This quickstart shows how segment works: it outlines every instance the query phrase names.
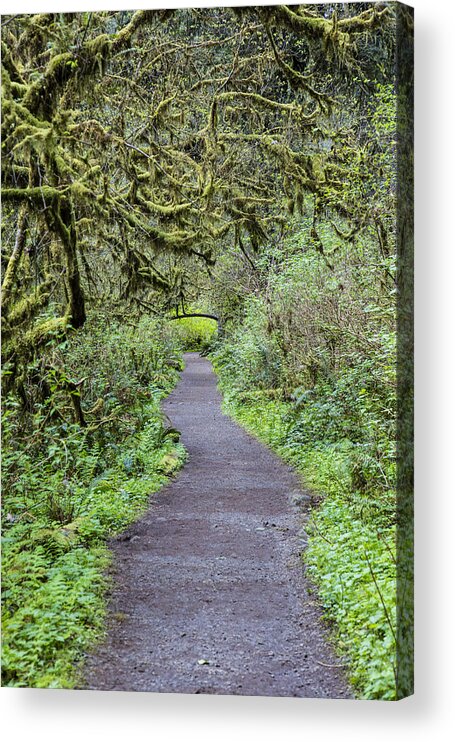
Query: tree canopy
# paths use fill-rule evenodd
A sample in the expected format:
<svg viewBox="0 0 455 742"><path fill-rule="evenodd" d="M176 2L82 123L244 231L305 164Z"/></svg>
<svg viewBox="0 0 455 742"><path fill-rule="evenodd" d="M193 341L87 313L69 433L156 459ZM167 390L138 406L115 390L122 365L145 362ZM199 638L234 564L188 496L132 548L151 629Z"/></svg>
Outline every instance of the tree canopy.
<svg viewBox="0 0 455 742"><path fill-rule="evenodd" d="M279 240L289 214L302 213L306 194L312 197L314 248L324 252L317 221L330 209L335 230L346 239L373 223L382 252L390 250L390 188L376 208L366 208L365 199L372 190L371 158L392 156L378 151L367 135L367 101L376 84L389 75L394 63L394 6L386 4L337 4L220 9L23 15L4 18L2 38L3 104L3 266L4 358L16 368L53 333L84 325L87 301L127 302L154 313L184 305L229 246L235 245L241 259L254 268L255 255L266 240Z"/></svg>

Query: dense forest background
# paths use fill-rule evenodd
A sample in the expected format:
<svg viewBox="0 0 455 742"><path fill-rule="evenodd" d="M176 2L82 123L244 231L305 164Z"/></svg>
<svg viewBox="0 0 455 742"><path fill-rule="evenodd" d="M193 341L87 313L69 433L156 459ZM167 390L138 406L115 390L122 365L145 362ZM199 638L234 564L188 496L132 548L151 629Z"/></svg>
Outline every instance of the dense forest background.
<svg viewBox="0 0 455 742"><path fill-rule="evenodd" d="M2 19L2 97L3 491L4 682L9 685L74 686L82 650L103 630L105 537L124 528L186 456L175 431L162 417L158 403L177 381L183 349L208 352L218 372L227 410L300 470L314 498L305 563L332 624L336 643L360 697L393 699L409 691L409 672L400 675L397 663L397 403L397 296L402 285L397 264L397 103L408 91L397 80L397 26L411 29L411 17L394 3L329 3L316 5L8 16Z"/></svg>

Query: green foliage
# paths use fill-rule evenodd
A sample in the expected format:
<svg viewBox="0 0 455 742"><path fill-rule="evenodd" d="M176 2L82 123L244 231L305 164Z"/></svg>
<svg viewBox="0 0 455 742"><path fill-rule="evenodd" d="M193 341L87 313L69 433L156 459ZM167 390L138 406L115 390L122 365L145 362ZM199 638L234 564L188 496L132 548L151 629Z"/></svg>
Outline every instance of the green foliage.
<svg viewBox="0 0 455 742"><path fill-rule="evenodd" d="M349 674L361 697L371 699L394 700L396 696L396 596L395 528L376 529L366 518L360 519L342 494L325 497L319 509L313 513L307 528L309 544L304 556L309 575L314 581L328 617L336 622L337 651L349 658ZM316 457L310 464L319 468L318 476L307 480L314 487L320 486L320 471L324 480L328 473L331 478L339 473L331 467L325 472L322 457ZM306 467L303 473L308 477Z"/></svg>
<svg viewBox="0 0 455 742"><path fill-rule="evenodd" d="M103 572L109 561L106 549L100 546L81 545L59 553L54 548L50 553L44 544L36 545L27 533L19 533L11 528L6 533L4 547L4 602L2 629L3 635L2 663L3 669L3 683L10 686L29 687L73 687L77 662L86 648L99 637L102 630L104 614L102 598L106 586Z"/></svg>
<svg viewBox="0 0 455 742"><path fill-rule="evenodd" d="M300 442L290 422L291 404L265 398L264 392L236 395L230 386L230 375L218 361L217 368L225 395L225 408L227 412L296 467L310 491L321 499L319 507L313 510L307 528L310 544L302 555L308 571L316 586L327 617L335 623L334 636L338 652L348 661L349 675L361 698L395 699L396 649L395 632L396 569L392 498L385 500L383 496L354 489L355 473L352 456L352 445L346 440L339 444L328 442L320 435L312 441Z"/></svg>
<svg viewBox="0 0 455 742"><path fill-rule="evenodd" d="M120 320L110 317L107 311L98 311L89 318L82 334L75 335L69 340L67 359L70 373L77 376L77 371L87 377L82 386L83 394L87 401L87 405L95 403L102 396L108 412L120 404L131 405L138 394L148 398L154 389L168 390L171 383L176 380L178 371L182 369L181 358L166 320L155 319L145 316L137 320ZM88 343L84 342L86 332L90 339Z"/></svg>
<svg viewBox="0 0 455 742"><path fill-rule="evenodd" d="M105 569L110 559L104 541L134 521L146 506L150 497L180 465L185 455L176 430L168 426L160 410L160 400L176 382L181 361L163 324L143 319L134 327L98 315L91 317L87 326L51 354L59 370L48 375L50 396L43 402L36 401L31 412L25 413L13 393L5 400L2 519L4 528L2 545L3 567L3 646L2 677L5 685L43 687L72 687L77 680L77 668L83 652L102 633L104 613ZM65 420L67 379L79 378L83 372L88 380L78 387L83 406L92 406L91 421L85 427ZM96 400L103 400L95 414Z"/></svg>
<svg viewBox="0 0 455 742"><path fill-rule="evenodd" d="M341 241L331 224L326 223L321 231L326 254L316 253L311 245L311 220L302 219L280 249L264 250L258 263L264 280L262 293L244 297L241 311L212 354L227 411L296 468L313 495L314 507L308 526L309 545L302 556L332 626L338 652L347 660L349 675L360 697L390 699L397 698L396 633L396 422L394 291L393 281L394 259L381 260L371 234L358 237L354 243Z"/></svg>
<svg viewBox="0 0 455 742"><path fill-rule="evenodd" d="M214 357L220 361L226 371L231 377L231 388L238 392L247 392L253 388L269 389L279 386L281 367L281 360L276 340L267 333L267 312L263 301L255 296L248 296L244 301L243 307L244 319L242 326L232 325L228 334L229 342L223 342L219 345Z"/></svg>
<svg viewBox="0 0 455 742"><path fill-rule="evenodd" d="M77 13L9 16L2 27L2 78L3 216L3 309L4 357L21 375L34 352L58 326L62 331L83 326L89 305L107 300L162 313L198 300L202 277L209 282L215 262L235 245L235 260L253 266L256 256L278 226L284 227L283 204L296 214L306 213L305 196L315 200L313 245L320 248L318 231L325 209L376 228L390 197L390 176L385 177L380 209L363 207L378 179L370 165L386 166L391 133L392 73L394 63L394 9L390 6L377 12L370 3L359 13L354 5L329 6L300 7L297 13L285 7L212 8L197 10ZM377 90L382 97L381 108L368 111L364 93ZM53 303L53 312L44 326L37 324L39 311ZM390 225L385 218L380 228L390 237Z"/></svg>
<svg viewBox="0 0 455 742"><path fill-rule="evenodd" d="M217 335L217 324L214 320L202 317L194 317L190 318L184 318L174 321L174 328L173 326L174 335L182 351L186 351L195 352L193 351L205 352L210 348ZM187 310L189 312L194 310Z"/></svg>

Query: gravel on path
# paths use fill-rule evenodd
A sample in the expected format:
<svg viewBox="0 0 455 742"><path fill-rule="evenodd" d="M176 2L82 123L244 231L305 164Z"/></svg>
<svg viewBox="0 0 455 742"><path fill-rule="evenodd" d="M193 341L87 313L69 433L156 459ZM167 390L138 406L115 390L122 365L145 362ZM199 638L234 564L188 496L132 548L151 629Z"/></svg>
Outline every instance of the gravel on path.
<svg viewBox="0 0 455 742"><path fill-rule="evenodd" d="M110 595L107 638L85 661L85 687L91 689L188 693L339 698L352 698L352 693L330 645L317 603L304 574L300 555L305 543L303 503L308 499L295 473L269 450L221 412L221 399L210 362L193 353L185 355L186 367L178 385L162 406L172 423L180 432L190 458L177 477L155 495L146 514L109 545L113 552L113 587Z"/></svg>

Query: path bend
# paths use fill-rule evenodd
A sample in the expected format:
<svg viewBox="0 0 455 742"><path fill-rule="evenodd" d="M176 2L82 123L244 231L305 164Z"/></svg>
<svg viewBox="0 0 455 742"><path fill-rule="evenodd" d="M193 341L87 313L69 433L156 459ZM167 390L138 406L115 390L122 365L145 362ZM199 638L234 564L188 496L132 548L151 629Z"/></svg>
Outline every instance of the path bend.
<svg viewBox="0 0 455 742"><path fill-rule="evenodd" d="M293 502L306 497L293 470L221 412L220 397L210 362L196 354L185 354L186 367L178 385L162 407L179 431L190 458L177 477L157 493L147 513L109 546L114 551L112 591L109 606L108 639L87 658L85 669L86 689L189 693L346 698L352 694L329 644L320 613L307 583L299 556L302 546L302 512Z"/></svg>

